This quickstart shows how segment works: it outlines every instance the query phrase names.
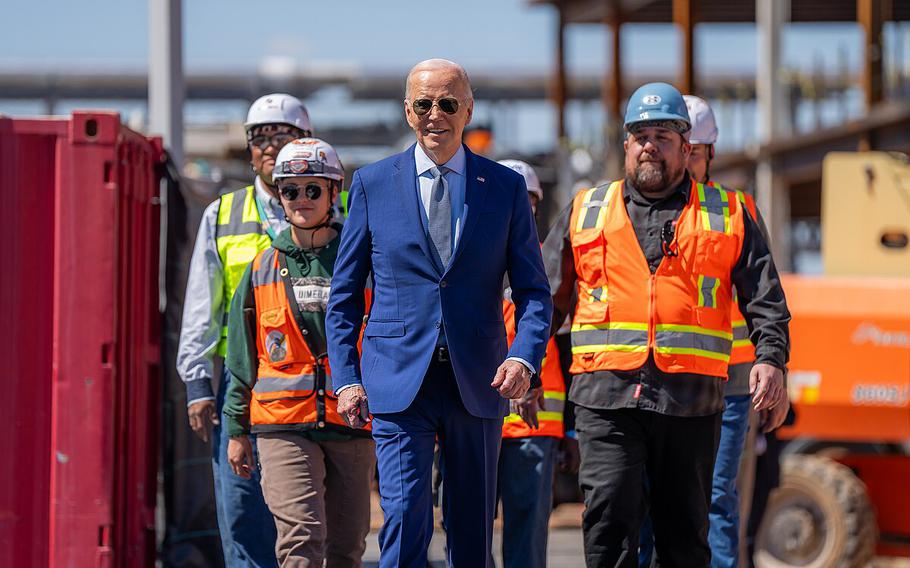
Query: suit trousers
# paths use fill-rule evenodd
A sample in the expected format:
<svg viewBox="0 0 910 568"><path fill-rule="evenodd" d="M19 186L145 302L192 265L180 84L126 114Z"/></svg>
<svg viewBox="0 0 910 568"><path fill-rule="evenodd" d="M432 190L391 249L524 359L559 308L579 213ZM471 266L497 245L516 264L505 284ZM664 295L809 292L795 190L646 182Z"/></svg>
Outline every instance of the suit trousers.
<svg viewBox="0 0 910 568"><path fill-rule="evenodd" d="M620 567L633 568L638 566L639 530L649 505L655 540L655 548L662 567L671 568L710 568L711 554L707 539L713 468L721 422L721 413L700 417L675 417L635 408L607 410L576 406L576 428L579 437L581 456L579 481L585 496L585 509L582 522L586 564L588 568Z"/></svg>
<svg viewBox="0 0 910 568"><path fill-rule="evenodd" d="M451 364L434 361L430 365L415 399L407 409L399 413L374 414L373 430L379 469L379 487L384 523L379 535L381 568L426 568L428 549L433 532L432 471L435 445L438 439L440 450L440 470L443 478L442 509L447 536L447 563L450 568L491 568L492 531L496 497L497 469L501 438L502 419L484 419L471 415L463 405Z"/></svg>
<svg viewBox="0 0 910 568"><path fill-rule="evenodd" d="M258 446L262 472L261 481L264 497L275 520L278 535L275 550L281 567L322 568L324 561L327 568L359 568L366 545L365 540L370 528L370 494L375 465L373 442L367 438L317 442L295 432L274 432L258 434Z"/></svg>

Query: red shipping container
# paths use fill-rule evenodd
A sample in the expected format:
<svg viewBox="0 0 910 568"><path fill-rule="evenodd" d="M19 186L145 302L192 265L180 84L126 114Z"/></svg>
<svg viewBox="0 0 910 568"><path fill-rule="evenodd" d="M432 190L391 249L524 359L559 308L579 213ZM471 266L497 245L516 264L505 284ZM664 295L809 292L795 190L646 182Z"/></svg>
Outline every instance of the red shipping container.
<svg viewBox="0 0 910 568"><path fill-rule="evenodd" d="M26 130L20 121L0 117L0 201L3 205L5 222L0 223L0 264L3 268L0 289L0 358L5 363L0 378L0 413L6 424L5 432L0 439L0 451L6 458L0 464L0 566L47 566L49 521L53 296L53 259L54 177L57 140L66 133L66 124L59 121L33 121Z"/></svg>
<svg viewBox="0 0 910 568"><path fill-rule="evenodd" d="M70 120L0 120L0 197L16 206L9 214L16 221L0 230L12 247L4 247L4 277L0 309L6 320L2 333L4 359L14 363L1 379L4 390L0 410L15 423L0 449L17 460L3 470L4 485L0 491L0 565L33 566L143 566L154 562L154 513L157 477L160 386L158 369L159 319L158 305L159 193L157 170L163 154L160 143L122 127L117 113L75 112Z"/></svg>

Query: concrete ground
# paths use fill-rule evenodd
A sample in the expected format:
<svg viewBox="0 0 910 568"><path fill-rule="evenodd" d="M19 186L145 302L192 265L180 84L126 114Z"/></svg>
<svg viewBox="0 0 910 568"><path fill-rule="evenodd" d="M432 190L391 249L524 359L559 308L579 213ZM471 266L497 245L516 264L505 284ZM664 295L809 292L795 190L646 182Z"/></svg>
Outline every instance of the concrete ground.
<svg viewBox="0 0 910 568"><path fill-rule="evenodd" d="M567 504L559 505L552 515L551 519L548 546L548 568L584 568L582 538L580 524L582 504ZM367 541L367 549L364 559L364 568L374 568L378 566L379 552L378 539L378 529L381 524L382 514L378 506L378 500L374 500L374 513L372 517L372 529ZM430 565L434 568L445 568L445 534L438 528L431 542L430 553ZM875 559L867 568L910 568L910 559L902 558L880 558ZM501 531L498 522L494 530L494 558L498 567L502 568L501 547Z"/></svg>
<svg viewBox="0 0 910 568"><path fill-rule="evenodd" d="M582 537L580 527L581 512L584 507L580 504L572 504L566 503L556 508L551 515L548 545L548 568L579 568L584 566L582 551ZM372 501L371 532L367 539L367 548L364 558L364 568L375 568L378 564L379 554L378 533L382 520L382 514L378 501L378 495L374 492ZM431 542L429 558L433 568L445 566L445 535L439 527L439 509L436 509L437 529ZM501 529L498 520L494 527L494 558L498 566L502 567L501 546Z"/></svg>
<svg viewBox="0 0 910 568"><path fill-rule="evenodd" d="M580 568L584 566L582 551L581 529L556 529L550 531L548 547L548 568ZM430 565L434 568L441 568L445 566L444 543L445 536L438 529L431 543L430 554ZM373 531L368 538L367 551L364 557L364 568L374 568L378 566L379 550L377 539L377 532ZM497 530L494 534L494 557L498 567L502 567L501 548L501 533Z"/></svg>

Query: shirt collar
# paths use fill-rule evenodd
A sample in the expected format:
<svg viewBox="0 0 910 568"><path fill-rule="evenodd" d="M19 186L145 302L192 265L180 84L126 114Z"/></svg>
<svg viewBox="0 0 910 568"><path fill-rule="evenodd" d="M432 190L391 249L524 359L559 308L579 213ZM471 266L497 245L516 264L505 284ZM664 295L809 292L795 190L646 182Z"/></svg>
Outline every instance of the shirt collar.
<svg viewBox="0 0 910 568"><path fill-rule="evenodd" d="M259 199L261 203L266 204L273 209L277 208L281 208L280 200L272 195L268 190L266 185L258 175L257 175L254 181L254 185L257 198Z"/></svg>
<svg viewBox="0 0 910 568"><path fill-rule="evenodd" d="M415 145L415 154L416 172L419 177L436 165L430 157L426 153L419 143ZM451 159L444 164L450 171L459 175L464 175L464 171L466 162L466 154L463 146L461 144L458 149Z"/></svg>
<svg viewBox="0 0 910 568"><path fill-rule="evenodd" d="M677 198L681 198L684 203L688 202L690 193L692 186L692 181L691 177L686 175L677 187L675 191L666 197L657 201L648 199L641 194L633 185L627 177L623 184L623 197L625 202L632 200L640 204L651 205L662 201L666 201Z"/></svg>

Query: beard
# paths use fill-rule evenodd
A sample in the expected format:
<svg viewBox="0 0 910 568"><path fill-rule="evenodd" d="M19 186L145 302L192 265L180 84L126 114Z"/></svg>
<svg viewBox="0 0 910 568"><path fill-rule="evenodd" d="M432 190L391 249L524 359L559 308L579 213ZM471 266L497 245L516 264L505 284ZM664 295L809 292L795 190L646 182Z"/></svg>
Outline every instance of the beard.
<svg viewBox="0 0 910 568"><path fill-rule="evenodd" d="M674 180L678 178L679 171L670 171L665 161L661 160L656 162L651 162L637 163L630 176L627 171L627 177L633 182L636 189L640 192L645 194L652 193L659 193L669 188L670 183Z"/></svg>

